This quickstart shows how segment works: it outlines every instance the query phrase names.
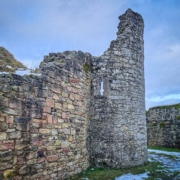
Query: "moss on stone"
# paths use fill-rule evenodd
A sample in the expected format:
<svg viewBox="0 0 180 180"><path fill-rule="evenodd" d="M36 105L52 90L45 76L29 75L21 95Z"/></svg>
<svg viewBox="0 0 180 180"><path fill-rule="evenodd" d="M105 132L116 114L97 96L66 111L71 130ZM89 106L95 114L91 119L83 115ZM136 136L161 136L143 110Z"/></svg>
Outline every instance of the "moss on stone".
<svg viewBox="0 0 180 180"><path fill-rule="evenodd" d="M91 67L90 64L86 63L84 65L84 71L87 73L91 71Z"/></svg>
<svg viewBox="0 0 180 180"><path fill-rule="evenodd" d="M180 116L177 116L177 120L180 120Z"/></svg>
<svg viewBox="0 0 180 180"><path fill-rule="evenodd" d="M159 124L161 129L162 128L166 125L164 124L166 123L162 122Z"/></svg>
<svg viewBox="0 0 180 180"><path fill-rule="evenodd" d="M54 58L52 58L51 57L50 62L54 61Z"/></svg>
<svg viewBox="0 0 180 180"><path fill-rule="evenodd" d="M64 60L62 59L58 61L60 62L58 63L64 63Z"/></svg>
<svg viewBox="0 0 180 180"><path fill-rule="evenodd" d="M5 179L10 178L14 178L12 177L16 176L17 173L16 170L12 169L9 169L5 171L4 174L3 174Z"/></svg>

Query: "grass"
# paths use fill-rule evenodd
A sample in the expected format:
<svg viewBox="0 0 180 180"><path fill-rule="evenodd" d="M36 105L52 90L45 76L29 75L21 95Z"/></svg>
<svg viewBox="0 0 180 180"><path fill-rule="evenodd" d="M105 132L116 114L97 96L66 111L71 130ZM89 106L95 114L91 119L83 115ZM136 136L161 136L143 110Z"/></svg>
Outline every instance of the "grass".
<svg viewBox="0 0 180 180"><path fill-rule="evenodd" d="M147 180L155 180L159 178L164 179L172 179L177 176L180 172L176 171L170 175L168 169L165 168L162 163L156 161L152 161L152 162L145 163L144 165L128 168L113 169L105 168L90 167L85 171L79 174L75 175L70 178L66 179L69 180L93 180L115 180L116 177L120 177L121 175L130 173L135 174L141 174L149 171ZM180 149L172 148L168 148L158 147L148 146L148 149L162 150L170 152L180 152ZM175 157L171 155L161 154L157 154L159 155L167 157L175 160Z"/></svg>
<svg viewBox="0 0 180 180"><path fill-rule="evenodd" d="M0 64L2 68L2 71L5 71L10 72L15 70L19 68L26 68L24 69L28 68L21 63L22 62L17 61L11 53L3 47L0 47ZM12 69L9 69L5 67L8 65L12 67Z"/></svg>
<svg viewBox="0 0 180 180"><path fill-rule="evenodd" d="M113 180L117 177L120 177L121 175L130 173L135 174L140 174L144 173L148 171L152 173L148 173L150 177L146 179L153 180L155 180L155 178L160 178L167 177L167 172L163 171L163 167L161 163L157 162L149 162L143 165L130 168L112 169L101 168L91 167L89 168L85 171L80 174L73 176L66 180L81 180L87 178L89 179L87 180ZM156 170L159 169L159 171Z"/></svg>
<svg viewBox="0 0 180 180"><path fill-rule="evenodd" d="M167 109L171 108L180 109L180 103L178 104L171 105L161 106L157 106L149 109L149 110L156 109Z"/></svg>
<svg viewBox="0 0 180 180"><path fill-rule="evenodd" d="M164 151L173 152L180 152L180 147L179 149L177 148L170 148L162 147L148 146L148 149L160 150Z"/></svg>

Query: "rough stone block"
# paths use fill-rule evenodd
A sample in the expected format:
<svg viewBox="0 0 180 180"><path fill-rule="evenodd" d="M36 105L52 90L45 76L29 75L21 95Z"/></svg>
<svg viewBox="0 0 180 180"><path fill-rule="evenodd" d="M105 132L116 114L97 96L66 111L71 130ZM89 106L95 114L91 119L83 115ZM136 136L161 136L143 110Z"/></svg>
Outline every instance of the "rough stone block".
<svg viewBox="0 0 180 180"><path fill-rule="evenodd" d="M2 134L0 131L0 141L5 140L6 140L7 136L7 133L3 132Z"/></svg>
<svg viewBox="0 0 180 180"><path fill-rule="evenodd" d="M47 156L48 163L49 162L53 162L58 160L60 158L56 155L50 155L52 156Z"/></svg>
<svg viewBox="0 0 180 180"><path fill-rule="evenodd" d="M15 146L14 141L15 140L6 140L8 141L4 141L0 142L0 150L3 150L14 149L14 144Z"/></svg>
<svg viewBox="0 0 180 180"><path fill-rule="evenodd" d="M73 105L69 104L68 105L68 109L75 109Z"/></svg>
<svg viewBox="0 0 180 180"><path fill-rule="evenodd" d="M5 179L8 178L12 178L16 176L17 172L17 171L13 169L9 169L5 171L4 172L3 174Z"/></svg>
<svg viewBox="0 0 180 180"><path fill-rule="evenodd" d="M67 118L67 116L65 112L62 112L62 118L65 119Z"/></svg>
<svg viewBox="0 0 180 180"><path fill-rule="evenodd" d="M8 129L8 124L4 122L0 122L0 132L5 131Z"/></svg>
<svg viewBox="0 0 180 180"><path fill-rule="evenodd" d="M50 134L51 132L51 130L49 129L39 129L39 133L42 134Z"/></svg>
<svg viewBox="0 0 180 180"><path fill-rule="evenodd" d="M55 105L54 100L52 99L46 99L46 105L50 107L54 107Z"/></svg>
<svg viewBox="0 0 180 180"><path fill-rule="evenodd" d="M11 132L9 135L9 138L12 139L19 139L23 136L22 135L21 131L13 131L15 132Z"/></svg>
<svg viewBox="0 0 180 180"><path fill-rule="evenodd" d="M43 113L51 113L51 107L43 107Z"/></svg>
<svg viewBox="0 0 180 180"><path fill-rule="evenodd" d="M48 124L52 124L52 115L48 114L47 115L47 122Z"/></svg>
<svg viewBox="0 0 180 180"><path fill-rule="evenodd" d="M13 116L9 116L6 120L7 123L9 124L13 124L14 120L14 117Z"/></svg>

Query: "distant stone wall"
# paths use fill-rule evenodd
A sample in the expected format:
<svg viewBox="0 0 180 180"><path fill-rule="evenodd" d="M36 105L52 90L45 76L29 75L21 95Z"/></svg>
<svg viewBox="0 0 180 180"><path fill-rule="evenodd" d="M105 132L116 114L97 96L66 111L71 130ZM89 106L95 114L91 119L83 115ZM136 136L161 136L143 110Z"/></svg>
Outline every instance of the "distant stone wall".
<svg viewBox="0 0 180 180"><path fill-rule="evenodd" d="M178 105L166 106L150 108L148 112L147 113L147 127L148 141L148 145L151 146L170 147L180 148L180 104L176 104Z"/></svg>
<svg viewBox="0 0 180 180"><path fill-rule="evenodd" d="M147 136L146 127L145 104L144 64L144 42L143 40L144 24L142 17L138 14L129 9L128 9L125 14L119 17L120 23L118 27L117 38L116 40L111 42L110 48L100 57L94 58L92 60L92 88L90 114L90 121L88 129L88 138L87 142L90 159L90 164L97 166L123 167L141 164L147 161Z"/></svg>
<svg viewBox="0 0 180 180"><path fill-rule="evenodd" d="M77 52L51 53L51 54L45 58L41 64L42 76L38 77L33 75L23 77L15 74L9 75L0 75L0 179L14 177L14 179L40 180L51 179L63 179L80 172L89 166L85 139L86 135L86 125L88 117L88 108L90 89L90 71L84 71L84 65L85 67L90 63L91 55L87 53Z"/></svg>

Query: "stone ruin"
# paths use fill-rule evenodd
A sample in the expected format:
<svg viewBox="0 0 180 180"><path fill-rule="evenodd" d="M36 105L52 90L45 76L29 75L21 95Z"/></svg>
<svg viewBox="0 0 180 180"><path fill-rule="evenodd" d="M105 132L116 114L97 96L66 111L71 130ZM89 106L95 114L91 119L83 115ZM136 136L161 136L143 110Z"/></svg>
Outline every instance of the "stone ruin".
<svg viewBox="0 0 180 180"><path fill-rule="evenodd" d="M180 148L180 104L177 104L173 105L161 106L150 108L149 111L147 113L147 129L148 145L151 146L165 147L176 148Z"/></svg>
<svg viewBox="0 0 180 180"><path fill-rule="evenodd" d="M48 180L50 179L55 180L64 179L81 172L91 165L92 166L117 168L134 166L142 164L147 161L147 141L146 126L145 103L144 60L144 43L143 39L144 23L141 15L129 9L119 17L120 21L117 34L117 39L111 42L110 47L101 57L95 57L88 53L84 53L80 51L66 51L62 53L51 53L40 63L41 76L31 75L20 76L15 74L0 74L0 80L0 179L4 179L9 178L19 180Z"/></svg>

